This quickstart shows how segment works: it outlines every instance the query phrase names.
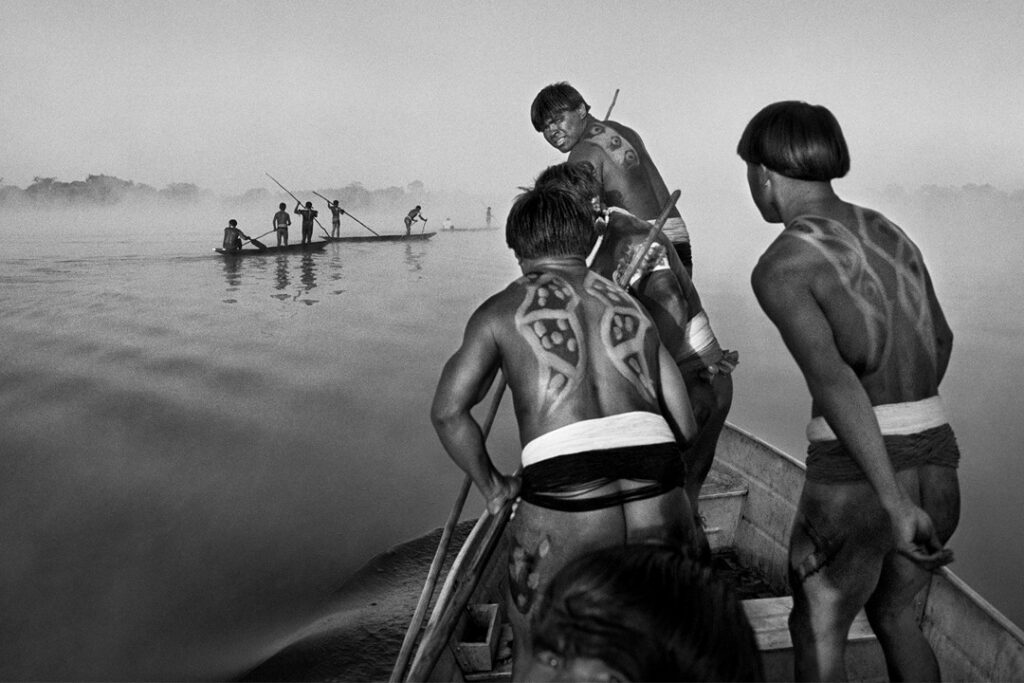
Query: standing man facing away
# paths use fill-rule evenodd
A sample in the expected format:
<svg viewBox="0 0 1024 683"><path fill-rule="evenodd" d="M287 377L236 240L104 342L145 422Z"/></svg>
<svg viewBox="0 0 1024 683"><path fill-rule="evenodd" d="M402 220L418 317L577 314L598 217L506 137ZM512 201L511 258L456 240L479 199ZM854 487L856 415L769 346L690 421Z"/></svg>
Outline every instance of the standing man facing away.
<svg viewBox="0 0 1024 683"><path fill-rule="evenodd" d="M424 223L428 220L420 214L421 209L420 205L416 205L407 215L404 219L407 237L410 233L412 224L421 219Z"/></svg>
<svg viewBox="0 0 1024 683"><path fill-rule="evenodd" d="M697 516L700 490L712 466L718 440L732 404L733 390L732 372L738 362L738 352L722 350L712 329L698 293L681 261L664 235L659 235L654 247L660 247L662 255L647 273L634 275L631 282L622 284L644 307L656 325L660 339L673 358L683 378L699 431L685 454L687 466L687 494ZM651 228L647 223L618 207L606 208L601 200L601 188L590 162L566 162L548 168L537 179L537 186L551 185L574 193L594 209L601 235L598 244L592 252L590 267L604 277L618 281L618 275L627 269L637 251L644 243ZM710 559L710 548L701 533L699 543L706 559ZM697 528L703 531L698 517Z"/></svg>
<svg viewBox="0 0 1024 683"><path fill-rule="evenodd" d="M568 162L590 162L602 187L602 194L607 205L620 207L649 222L656 220L671 194L639 135L633 130L615 121L599 121L589 113L590 107L576 89L564 81L544 87L531 104L531 120L534 127L554 148L569 155ZM692 257L688 230L678 210L674 206L664 227L664 233L669 237L688 272L692 277Z"/></svg>
<svg viewBox="0 0 1024 683"><path fill-rule="evenodd" d="M302 224L301 229L302 231L301 244L310 244L312 240L313 227L315 218L318 216L318 212L312 208L312 202L307 201L304 209L297 201L294 213L302 216Z"/></svg>
<svg viewBox="0 0 1024 683"><path fill-rule="evenodd" d="M571 193L539 187L518 197L507 220L506 239L519 261L523 276L484 302L470 317L461 346L445 365L433 400L432 421L448 454L475 482L493 513L519 495L518 506L510 527L508 615L514 632L513 679L521 677L531 656L529 620L547 583L562 566L581 553L598 548L656 539L680 547L693 541L692 514L684 488L685 468L679 452L696 431L680 374L644 310L619 287L586 267L585 258L595 238L592 210ZM501 473L494 466L471 408L482 400L498 371L504 372L515 408L522 448L522 481Z"/></svg>
<svg viewBox="0 0 1024 683"><path fill-rule="evenodd" d="M288 232L291 221L289 213L287 212L285 203L280 203L278 212L275 213L273 220L273 227L275 231L277 239L277 246L288 246Z"/></svg>
<svg viewBox="0 0 1024 683"><path fill-rule="evenodd" d="M915 619L912 598L929 580L931 571L952 560L952 552L942 547L955 530L959 518L958 449L937 391L950 359L952 338L919 249L899 227L877 212L842 201L833 190L831 180L845 175L851 162L838 122L826 108L793 101L769 104L748 123L736 151L746 163L751 197L766 221L785 226L754 268L751 284L764 311L775 324L803 374L813 399L806 478L791 537L789 561L794 600L790 621L798 680L845 680L844 653L849 626L863 606L885 654L891 680L940 680L937 660Z"/></svg>
<svg viewBox="0 0 1024 683"><path fill-rule="evenodd" d="M331 212L332 228L331 233L331 237L340 237L341 216L345 214L345 211L339 205L339 200L333 200L333 202L328 202L328 207Z"/></svg>

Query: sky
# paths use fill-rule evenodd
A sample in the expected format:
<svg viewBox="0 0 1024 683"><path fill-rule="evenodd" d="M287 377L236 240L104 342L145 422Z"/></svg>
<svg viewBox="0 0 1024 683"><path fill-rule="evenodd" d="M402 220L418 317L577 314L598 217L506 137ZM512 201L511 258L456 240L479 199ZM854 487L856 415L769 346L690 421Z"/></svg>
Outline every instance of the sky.
<svg viewBox="0 0 1024 683"><path fill-rule="evenodd" d="M259 187L275 189L265 172L297 188L341 187L356 181L371 189L423 182L427 189L511 196L544 168L564 159L531 128L528 109L537 91L551 82L569 80L602 119L619 89L612 117L639 131L668 185L694 197L746 182L734 148L745 123L764 105L781 99L800 99L830 107L843 127L854 159L849 181L866 187L986 184L1011 192L1024 186L1024 4L1018 0L984 2L888 1L624 2L428 0L314 2L151 0L0 0L0 179L24 188L37 176L71 181L102 173L158 187L184 181L228 195Z"/></svg>

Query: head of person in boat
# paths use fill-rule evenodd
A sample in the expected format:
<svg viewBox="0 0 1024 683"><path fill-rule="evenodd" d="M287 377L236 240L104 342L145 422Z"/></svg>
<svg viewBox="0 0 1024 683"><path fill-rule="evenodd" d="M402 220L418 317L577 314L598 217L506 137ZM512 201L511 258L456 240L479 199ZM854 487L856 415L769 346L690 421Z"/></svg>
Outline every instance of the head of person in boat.
<svg viewBox="0 0 1024 683"><path fill-rule="evenodd" d="M696 561L676 547L660 544L636 544L595 550L579 557L560 570L549 585L532 623L533 656L524 681L764 681L763 666L754 633L736 593L706 565Z"/></svg>
<svg viewBox="0 0 1024 683"><path fill-rule="evenodd" d="M556 149L564 153L570 152L582 138L585 132L590 106L576 89L567 82L558 82L545 87L536 96L531 106L531 122L536 131L541 133L547 142Z"/></svg>

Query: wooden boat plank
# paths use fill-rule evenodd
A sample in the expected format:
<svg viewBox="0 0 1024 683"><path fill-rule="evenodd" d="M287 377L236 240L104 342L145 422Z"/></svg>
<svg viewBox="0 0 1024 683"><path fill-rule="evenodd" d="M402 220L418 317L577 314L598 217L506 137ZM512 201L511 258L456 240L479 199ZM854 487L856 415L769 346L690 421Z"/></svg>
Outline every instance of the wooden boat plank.
<svg viewBox="0 0 1024 683"><path fill-rule="evenodd" d="M286 253L303 253L321 250L327 245L328 241L319 241L306 244L292 244L284 246L269 246L265 249L245 248L239 251L227 251L221 248L214 248L214 251L221 255L228 257L255 256L262 256Z"/></svg>
<svg viewBox="0 0 1024 683"><path fill-rule="evenodd" d="M997 681L1024 680L1024 632L994 608L949 569L945 568L933 575L922 619L922 629L939 654L943 680L964 681L993 680Z"/></svg>
<svg viewBox="0 0 1024 683"><path fill-rule="evenodd" d="M349 243L370 242L393 242L420 241L429 239L437 233L435 232L427 233L412 233L408 235L400 234L364 235L337 237L324 237L325 240L331 242L345 242Z"/></svg>

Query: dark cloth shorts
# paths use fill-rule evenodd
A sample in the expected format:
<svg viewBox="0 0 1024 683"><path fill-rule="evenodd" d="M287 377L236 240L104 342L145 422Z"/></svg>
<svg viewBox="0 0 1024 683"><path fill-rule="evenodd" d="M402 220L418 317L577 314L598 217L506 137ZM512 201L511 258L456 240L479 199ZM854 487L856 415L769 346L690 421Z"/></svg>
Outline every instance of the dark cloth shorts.
<svg viewBox="0 0 1024 683"><path fill-rule="evenodd" d="M960 456L957 442L951 426L946 424L909 435L888 435L884 436L887 451L895 471L929 465L936 465L957 468ZM819 442L812 442L808 448L806 479L819 483L843 483L866 480L862 469L838 440Z"/></svg>
<svg viewBox="0 0 1024 683"><path fill-rule="evenodd" d="M590 511L622 505L629 502L658 496L685 485L685 466L677 445L673 443L633 446L576 453L551 458L525 467L522 474L521 499L536 506L559 511L576 512ZM609 494L583 498L567 496L603 486L618 480L645 482L642 486Z"/></svg>

